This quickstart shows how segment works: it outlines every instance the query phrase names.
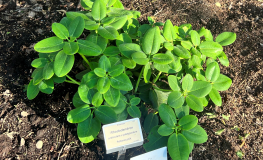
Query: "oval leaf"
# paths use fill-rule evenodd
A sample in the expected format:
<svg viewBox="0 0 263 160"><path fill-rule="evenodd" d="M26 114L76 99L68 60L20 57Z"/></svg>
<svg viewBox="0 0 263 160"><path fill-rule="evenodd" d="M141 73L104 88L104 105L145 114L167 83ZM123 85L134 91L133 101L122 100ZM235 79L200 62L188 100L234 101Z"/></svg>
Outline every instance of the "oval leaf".
<svg viewBox="0 0 263 160"><path fill-rule="evenodd" d="M174 29L174 27L170 20L167 20L164 25L163 32L163 36L164 36L166 40L170 41L170 42L176 39L177 37L177 35Z"/></svg>
<svg viewBox="0 0 263 160"><path fill-rule="evenodd" d="M27 98L30 100L34 99L38 94L39 93L39 89L37 85L33 85L33 81L32 79L27 87Z"/></svg>
<svg viewBox="0 0 263 160"><path fill-rule="evenodd" d="M175 114L172 108L169 106L163 103L163 105L162 103L159 107L159 114L162 120L167 126L172 128L172 127L176 126L174 125L178 123L177 122Z"/></svg>
<svg viewBox="0 0 263 160"><path fill-rule="evenodd" d="M213 81L213 88L214 88L219 91L223 91L228 90L232 83L232 80L228 77L224 75L220 74L218 78L214 83Z"/></svg>
<svg viewBox="0 0 263 160"><path fill-rule="evenodd" d="M65 46L64 44L63 50L66 54L71 55L72 55L78 52L79 48L79 47L77 42L65 42Z"/></svg>
<svg viewBox="0 0 263 160"><path fill-rule="evenodd" d="M206 142L208 138L206 131L201 127L202 126L197 125L195 127L189 130L183 130L182 133L186 138L189 141L194 143L199 144Z"/></svg>
<svg viewBox="0 0 263 160"><path fill-rule="evenodd" d="M174 131L174 129L170 127L169 127L165 124L161 125L158 129L158 133L162 136L167 136L171 135Z"/></svg>
<svg viewBox="0 0 263 160"><path fill-rule="evenodd" d="M46 58L38 58L34 60L33 60L31 64L32 67L37 68L42 68L50 61Z"/></svg>
<svg viewBox="0 0 263 160"><path fill-rule="evenodd" d="M183 160L188 160L189 154L189 147L187 139L182 134L178 134L174 133L169 137L167 146L168 148L169 155L170 155L172 159Z"/></svg>
<svg viewBox="0 0 263 160"><path fill-rule="evenodd" d="M217 42L222 46L226 46L232 44L236 39L236 33L230 32L224 32L220 34L216 37L216 42Z"/></svg>
<svg viewBox="0 0 263 160"><path fill-rule="evenodd" d="M178 108L182 106L183 105L185 100L181 92L179 91L175 91L171 93L170 93L168 97L167 103L172 107L174 108Z"/></svg>
<svg viewBox="0 0 263 160"><path fill-rule="evenodd" d="M132 83L131 82L129 78L126 74L123 73L118 76L116 77L111 77L110 79L111 85L113 88L125 91L129 91L133 89Z"/></svg>
<svg viewBox="0 0 263 160"><path fill-rule="evenodd" d="M206 69L205 75L207 80L213 82L217 80L220 74L220 70L219 66L217 62L213 62L209 64Z"/></svg>
<svg viewBox="0 0 263 160"><path fill-rule="evenodd" d="M95 114L98 119L101 123L106 124L112 123L117 121L117 116L113 109L110 107L102 105L103 106L98 107L95 111Z"/></svg>
<svg viewBox="0 0 263 160"><path fill-rule="evenodd" d="M146 65L149 61L149 60L144 52L133 52L131 56L134 61L138 64L142 65Z"/></svg>
<svg viewBox="0 0 263 160"><path fill-rule="evenodd" d="M220 95L218 91L214 88L212 88L211 93L210 91L209 96L215 105L216 104L217 106L221 106L222 104L222 100Z"/></svg>
<svg viewBox="0 0 263 160"><path fill-rule="evenodd" d="M74 64L74 59L75 61L74 55L68 55L63 52L65 51L61 51L56 55L54 65L54 72L58 77L62 77L68 74L72 68Z"/></svg>
<svg viewBox="0 0 263 160"><path fill-rule="evenodd" d="M160 47L161 42L160 39L160 31L159 27L155 26L155 27L149 29L145 34L142 41L142 47L143 51L147 54L152 54L152 55L158 52Z"/></svg>
<svg viewBox="0 0 263 160"><path fill-rule="evenodd" d="M120 96L120 90L110 87L110 89L104 94L103 95L103 96L105 100L109 105L114 107L117 106L118 102L119 104Z"/></svg>
<svg viewBox="0 0 263 160"><path fill-rule="evenodd" d="M78 40L79 49L78 53L88 56L97 56L101 54L102 52L102 51L101 47L94 43L86 40Z"/></svg>
<svg viewBox="0 0 263 160"><path fill-rule="evenodd" d="M102 94L106 93L109 89L111 84L110 79L109 81L108 77L102 77L98 80L97 87L98 91Z"/></svg>
<svg viewBox="0 0 263 160"><path fill-rule="evenodd" d="M71 123L78 123L82 122L87 119L90 115L91 111L89 107L89 105L85 104L87 105L84 105L78 108L72 110L68 113L67 117L67 121Z"/></svg>
<svg viewBox="0 0 263 160"><path fill-rule="evenodd" d="M120 44L119 47L120 52L126 57L128 58L132 58L132 57L131 55L136 52L140 52L141 50L140 46L138 44L130 43L122 43L124 44Z"/></svg>
<svg viewBox="0 0 263 160"><path fill-rule="evenodd" d="M58 51L63 48L64 44L63 40L55 36L56 37L45 38L47 39L42 40L35 45L34 48L37 52L43 52L48 53Z"/></svg>
<svg viewBox="0 0 263 160"><path fill-rule="evenodd" d="M178 45L174 47L173 52L174 54L185 59L187 59L191 58L191 55L189 51L180 45Z"/></svg>
<svg viewBox="0 0 263 160"><path fill-rule="evenodd" d="M186 102L189 107L193 110L197 112L202 112L203 110L203 105L201 101L196 97L192 95L188 95L186 98Z"/></svg>
<svg viewBox="0 0 263 160"><path fill-rule="evenodd" d="M193 30L190 32L191 38L191 40L194 45L195 46L199 46L200 44L200 37L197 31Z"/></svg>
<svg viewBox="0 0 263 160"><path fill-rule="evenodd" d="M187 94L191 95L190 94L200 98L203 97L204 97L211 91L212 87L211 83L204 81L195 81L193 84L193 85L189 93Z"/></svg>
<svg viewBox="0 0 263 160"><path fill-rule="evenodd" d="M135 106L131 105L133 106L128 107L127 110L130 116L134 118L140 118L141 116L141 112L139 108Z"/></svg>
<svg viewBox="0 0 263 160"><path fill-rule="evenodd" d="M106 10L107 12L106 7L106 3L105 5L104 1L100 0L95 0L92 6L92 12L91 10L92 17L96 20L102 20L105 16L106 18Z"/></svg>
<svg viewBox="0 0 263 160"><path fill-rule="evenodd" d="M168 81L170 88L174 91L180 91L181 90L178 84L178 82L177 77L173 75L169 75L168 77Z"/></svg>
<svg viewBox="0 0 263 160"><path fill-rule="evenodd" d="M174 59L170 56L166 54L155 54L152 59L153 61L154 62L160 64L168 64L172 62L173 60Z"/></svg>
<svg viewBox="0 0 263 160"><path fill-rule="evenodd" d="M149 133L153 127L156 127L154 126L158 125L159 121L158 116L155 114L151 113L147 115L145 119L143 127L146 133Z"/></svg>
<svg viewBox="0 0 263 160"><path fill-rule="evenodd" d="M222 46L219 43L210 41L204 41L206 42L202 42L199 46L201 53L207 56L207 57L211 57L213 58L220 55L223 50Z"/></svg>
<svg viewBox="0 0 263 160"><path fill-rule="evenodd" d="M189 74L187 74L183 79L182 83L182 87L184 91L190 91L193 85L194 81L193 82L193 77Z"/></svg>
<svg viewBox="0 0 263 160"><path fill-rule="evenodd" d="M72 37L78 38L82 33L84 29L85 23L83 18L81 17L76 17L70 24L68 29L69 33L69 36Z"/></svg>
<svg viewBox="0 0 263 160"><path fill-rule="evenodd" d="M125 68L122 64L117 64L119 65L116 65L110 68L109 71L108 70L110 76L114 77L118 76L123 73L123 72Z"/></svg>
<svg viewBox="0 0 263 160"><path fill-rule="evenodd" d="M51 94L53 92L54 88L54 83L52 79L48 79L50 80L44 80L40 82L38 86L40 91L47 94Z"/></svg>
<svg viewBox="0 0 263 160"><path fill-rule="evenodd" d="M193 128L197 125L198 121L198 118L196 116L192 115L187 115L185 116L179 120L178 124L180 125L183 130L189 130Z"/></svg>
<svg viewBox="0 0 263 160"><path fill-rule="evenodd" d="M98 34L103 37L107 39L113 40L118 38L119 34L117 30L113 27L112 26L108 26L104 27L100 26L98 29Z"/></svg>
<svg viewBox="0 0 263 160"><path fill-rule="evenodd" d="M61 39L67 39L69 37L69 33L67 28L62 24L58 23L53 23L52 26L52 30L56 36L60 38Z"/></svg>

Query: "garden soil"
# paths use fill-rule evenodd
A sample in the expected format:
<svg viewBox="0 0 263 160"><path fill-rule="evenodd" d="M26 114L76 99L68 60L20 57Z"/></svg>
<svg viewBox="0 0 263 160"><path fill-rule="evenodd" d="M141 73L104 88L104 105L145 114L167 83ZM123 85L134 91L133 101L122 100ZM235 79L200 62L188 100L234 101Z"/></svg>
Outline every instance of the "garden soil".
<svg viewBox="0 0 263 160"><path fill-rule="evenodd" d="M32 70L31 63L39 54L33 50L34 44L43 39L52 36L51 23L60 21L67 11L82 10L78 6L79 0L0 0L0 159L7 160L19 159L24 160L48 159L75 160L84 159L97 160L117 160L117 153L106 155L104 141L96 140L88 144L81 143L77 137L76 125L68 123L66 119L67 113L74 108L71 102L72 97L77 90L77 86L73 84L56 84L53 94L49 95L40 93L34 100L28 100L24 91L24 86L29 83ZM208 132L208 142L195 146L191 156L193 160L209 160L238 159L238 155L248 160L263 160L263 56L263 0L131 0L122 0L126 9L141 11L140 23L147 23L147 17L150 16L158 22L164 22L169 18L175 26L185 23L192 23L193 29L198 30L203 26L211 30L214 36L226 30L237 33L237 39L235 43L223 49L229 58L230 67L221 67L222 73L230 77L233 83L228 91L220 92L223 99L222 107L213 106L211 102L200 115L198 114L200 125ZM141 146L132 149L128 149L126 153L126 159L146 152Z"/></svg>

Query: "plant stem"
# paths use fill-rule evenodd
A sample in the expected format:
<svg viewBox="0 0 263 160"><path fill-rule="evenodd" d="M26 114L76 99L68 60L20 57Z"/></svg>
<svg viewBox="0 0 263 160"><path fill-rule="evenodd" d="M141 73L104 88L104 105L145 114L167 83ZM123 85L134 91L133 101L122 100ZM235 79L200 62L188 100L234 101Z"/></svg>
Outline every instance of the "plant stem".
<svg viewBox="0 0 263 160"><path fill-rule="evenodd" d="M83 54L80 54L80 55L83 59L89 66L91 70L95 69L93 67L87 59Z"/></svg>
<svg viewBox="0 0 263 160"><path fill-rule="evenodd" d="M153 81L154 84L159 78L162 72L160 71L156 77Z"/></svg>
<svg viewBox="0 0 263 160"><path fill-rule="evenodd" d="M135 93L136 93L139 85L140 80L142 76L144 69L145 66L144 65L139 75L136 85L135 89Z"/></svg>
<svg viewBox="0 0 263 160"><path fill-rule="evenodd" d="M67 78L71 80L71 81L66 80L66 82L71 83L72 83L80 85L80 82L78 82L72 78L70 76L66 75Z"/></svg>
<svg viewBox="0 0 263 160"><path fill-rule="evenodd" d="M161 91L168 92L172 92L172 90L161 89L153 85L153 88Z"/></svg>

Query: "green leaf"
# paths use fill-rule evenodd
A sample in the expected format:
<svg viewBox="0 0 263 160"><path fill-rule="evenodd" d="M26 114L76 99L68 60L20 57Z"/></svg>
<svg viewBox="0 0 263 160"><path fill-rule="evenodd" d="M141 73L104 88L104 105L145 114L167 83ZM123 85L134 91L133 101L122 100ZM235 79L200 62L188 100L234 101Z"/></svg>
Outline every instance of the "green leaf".
<svg viewBox="0 0 263 160"><path fill-rule="evenodd" d="M203 110L203 105L201 101L199 100L201 99L199 99L193 95L188 95L186 98L186 102L189 107L193 110L197 112L202 112Z"/></svg>
<svg viewBox="0 0 263 160"><path fill-rule="evenodd" d="M58 77L54 74L52 78L55 83L62 83L66 80L66 76L60 77Z"/></svg>
<svg viewBox="0 0 263 160"><path fill-rule="evenodd" d="M119 104L120 96L120 90L110 87L110 89L104 94L103 95L105 100L109 105L114 107L117 106L118 102Z"/></svg>
<svg viewBox="0 0 263 160"><path fill-rule="evenodd" d="M218 78L214 83L213 81L213 88L214 88L219 91L223 91L228 90L232 83L232 80L228 77L224 75L220 74Z"/></svg>
<svg viewBox="0 0 263 160"><path fill-rule="evenodd" d="M38 84L44 79L43 74L43 68L38 69L34 70L34 72L32 74L33 80L33 84L36 85Z"/></svg>
<svg viewBox="0 0 263 160"><path fill-rule="evenodd" d="M78 52L79 48L79 47L77 42L65 42L65 46L64 44L63 50L66 54L71 55L72 55Z"/></svg>
<svg viewBox="0 0 263 160"><path fill-rule="evenodd" d="M171 135L174 131L174 129L170 127L169 127L165 124L161 125L158 129L158 133L162 136L167 136Z"/></svg>
<svg viewBox="0 0 263 160"><path fill-rule="evenodd" d="M39 93L39 89L38 86L33 84L33 80L32 79L27 87L27 98L30 100L34 99L38 94Z"/></svg>
<svg viewBox="0 0 263 160"><path fill-rule="evenodd" d="M197 56L196 55L192 55L191 60L192 65L196 68L198 69L202 69L202 63L201 60L202 62L201 58L200 58Z"/></svg>
<svg viewBox="0 0 263 160"><path fill-rule="evenodd" d="M158 110L158 107L163 103L167 103L168 95L169 97L170 92L164 92L154 89L156 90L150 90L149 94L149 98L151 102L153 108L157 110Z"/></svg>
<svg viewBox="0 0 263 160"><path fill-rule="evenodd" d="M109 89L111 85L111 83L108 77L103 77L99 78L99 79L97 83L97 87L98 91L102 94L106 93Z"/></svg>
<svg viewBox="0 0 263 160"><path fill-rule="evenodd" d="M229 62L228 58L224 52L223 51L219 57L218 57L221 64L227 67L229 66Z"/></svg>
<svg viewBox="0 0 263 160"><path fill-rule="evenodd" d="M161 42L160 39L160 31L159 27L155 26L155 27L149 29L145 34L142 41L142 47L143 51L147 54L152 54L152 55L158 52L160 47Z"/></svg>
<svg viewBox="0 0 263 160"><path fill-rule="evenodd" d="M66 15L69 19L73 20L78 17L81 17L85 20L91 20L84 14L79 12L75 12L71 11L72 12L66 12Z"/></svg>
<svg viewBox="0 0 263 160"><path fill-rule="evenodd" d="M177 37L177 35L174 29L173 25L170 20L167 20L164 25L163 32L163 34L166 40L171 42L172 41L176 39Z"/></svg>
<svg viewBox="0 0 263 160"><path fill-rule="evenodd" d="M136 52L132 53L131 57L132 57L133 60L138 64L142 65L146 65L149 61L149 60L144 52L138 51L140 52Z"/></svg>
<svg viewBox="0 0 263 160"><path fill-rule="evenodd" d="M172 75L169 75L168 77L168 81L170 88L174 91L179 91L182 89L180 89L178 81L176 76Z"/></svg>
<svg viewBox="0 0 263 160"><path fill-rule="evenodd" d="M184 135L180 134L180 133L178 134L174 133L169 137L167 146L168 148L169 155L170 155L172 159L181 160L188 160L189 156L189 147L188 142Z"/></svg>
<svg viewBox="0 0 263 160"><path fill-rule="evenodd" d="M88 56L97 56L101 54L102 52L102 51L101 47L94 43L86 40L78 40L78 42L79 48L78 53Z"/></svg>
<svg viewBox="0 0 263 160"><path fill-rule="evenodd" d="M169 94L167 103L172 107L174 108L178 108L182 106L183 105L185 100L184 97L180 91L175 91Z"/></svg>
<svg viewBox="0 0 263 160"><path fill-rule="evenodd" d="M122 43L124 44L120 44L119 47L120 52L126 57L131 59L132 57L131 55L136 52L141 52L141 49L139 45L138 44L130 43Z"/></svg>
<svg viewBox="0 0 263 160"><path fill-rule="evenodd" d="M70 38L71 37L75 37L78 38L82 33L84 29L85 23L83 18L81 17L76 17L70 24L68 29L69 33Z"/></svg>
<svg viewBox="0 0 263 160"><path fill-rule="evenodd" d="M155 70L156 69L159 71L166 73L173 74L171 73L176 73L176 71L170 66L172 63L164 65L162 64L154 63Z"/></svg>
<svg viewBox="0 0 263 160"><path fill-rule="evenodd" d="M189 110L190 110L188 105L185 103L184 104L182 107L174 109L174 110L176 114L177 118L181 119L183 117L187 115L189 115Z"/></svg>
<svg viewBox="0 0 263 160"><path fill-rule="evenodd" d="M68 114L67 117L67 121L71 123L78 123L82 122L87 119L90 115L91 111L89 105L85 104L87 105L84 105L75 109L71 110Z"/></svg>
<svg viewBox="0 0 263 160"><path fill-rule="evenodd" d="M112 77L110 79L111 85L113 88L125 91L129 91L133 89L132 83L131 82L129 78L126 74L123 73L118 76L114 77Z"/></svg>
<svg viewBox="0 0 263 160"><path fill-rule="evenodd" d="M222 100L220 95L218 91L214 88L212 88L211 93L210 91L209 96L215 105L216 104L217 106L221 106L222 104Z"/></svg>
<svg viewBox="0 0 263 160"><path fill-rule="evenodd" d="M105 77L106 75L106 71L104 69L100 68L95 68L94 71L95 74L100 77Z"/></svg>
<svg viewBox="0 0 263 160"><path fill-rule="evenodd" d="M151 68L150 63L147 63L144 68L143 74L145 83L148 83L150 81L151 75Z"/></svg>
<svg viewBox="0 0 263 160"><path fill-rule="evenodd" d="M123 110L124 111L119 114L117 114L117 121L120 122L118 121L123 121L127 119L128 115L128 113L126 109L126 108ZM113 107L113 109L114 109L114 108Z"/></svg>
<svg viewBox="0 0 263 160"><path fill-rule="evenodd" d="M34 60L33 60L31 64L32 67L37 68L43 68L48 62L49 64L49 60L46 58L38 58Z"/></svg>
<svg viewBox="0 0 263 160"><path fill-rule="evenodd" d="M191 54L192 52L193 57L194 55L200 58L201 58L201 54L196 48L192 47L190 50Z"/></svg>
<svg viewBox="0 0 263 160"><path fill-rule="evenodd" d="M119 65L116 65L110 68L109 71L108 70L110 76L114 77L118 76L123 73L123 72L125 68L122 64L117 64Z"/></svg>
<svg viewBox="0 0 263 160"><path fill-rule="evenodd" d="M158 130L159 126L154 126L156 127L153 127L149 134L147 140L148 138L149 142L145 143L143 146L147 153L148 152L162 147L167 146L168 137L166 136L161 136L158 132Z"/></svg>
<svg viewBox="0 0 263 160"><path fill-rule="evenodd" d="M102 94L98 92L97 93L96 92L92 98L92 104L97 107L101 105L102 104L104 99L103 98Z"/></svg>
<svg viewBox="0 0 263 160"><path fill-rule="evenodd" d="M59 23L63 25L64 25L67 29L70 23L70 19L67 17L63 17Z"/></svg>
<svg viewBox="0 0 263 160"><path fill-rule="evenodd" d="M78 93L79 92L76 92L73 97L73 101L72 99L73 104L76 108L80 107L86 104L86 103L82 101Z"/></svg>
<svg viewBox="0 0 263 160"><path fill-rule="evenodd" d="M101 48L102 52L105 50L108 42L108 40L99 35L95 33L91 33L87 36L86 40L90 42L92 42L96 44Z"/></svg>
<svg viewBox="0 0 263 160"><path fill-rule="evenodd" d="M134 118L138 118L136 117L140 118L141 116L141 112L139 108L135 106L131 105L133 106L128 107L127 110L130 116Z"/></svg>
<svg viewBox="0 0 263 160"><path fill-rule="evenodd" d="M54 69L53 71L54 66L54 62L49 62L51 63L48 63L44 66L43 71L43 78L46 80L50 79L54 74Z"/></svg>
<svg viewBox="0 0 263 160"><path fill-rule="evenodd" d="M127 16L123 15L125 16L117 17L115 18L114 22L110 23L109 25L113 27L117 30L122 28L126 22L127 20Z"/></svg>
<svg viewBox="0 0 263 160"><path fill-rule="evenodd" d="M100 0L95 0L92 6L92 10L91 12L92 16L94 19L100 21L98 20L102 20L105 16L106 18L106 11L107 13L106 7L106 3L105 5L104 1Z"/></svg>
<svg viewBox="0 0 263 160"><path fill-rule="evenodd" d="M120 9L124 9L124 7L121 1L120 0L116 0L116 1L113 5L113 7L120 8Z"/></svg>
<svg viewBox="0 0 263 160"><path fill-rule="evenodd" d="M184 130L189 130L193 128L197 125L198 121L198 118L196 116L192 115L187 115L183 117L179 120L178 124L182 127L181 128Z"/></svg>
<svg viewBox="0 0 263 160"><path fill-rule="evenodd" d="M50 80L45 80L41 81L38 85L40 91L47 94L51 94L53 92L54 88L54 83L52 79L48 79Z"/></svg>
<svg viewBox="0 0 263 160"><path fill-rule="evenodd" d="M208 96L207 96L205 97L199 98L205 108L208 104L209 98Z"/></svg>
<svg viewBox="0 0 263 160"><path fill-rule="evenodd" d="M153 127L156 127L154 126L158 125L159 121L158 116L155 114L151 113L147 115L144 121L144 123L143 127L146 133L149 133Z"/></svg>
<svg viewBox="0 0 263 160"><path fill-rule="evenodd" d="M208 57L212 57L213 58L219 56L223 50L222 46L219 43L210 41L204 41L206 42L202 42L199 46L201 53Z"/></svg>
<svg viewBox="0 0 263 160"><path fill-rule="evenodd" d="M99 28L99 24L94 21L85 21L85 25L84 28L88 30L97 30Z"/></svg>
<svg viewBox="0 0 263 160"><path fill-rule="evenodd" d="M69 37L69 33L67 28L62 24L58 23L53 23L52 26L52 30L56 36L60 38L61 39L67 39Z"/></svg>
<svg viewBox="0 0 263 160"><path fill-rule="evenodd" d="M202 126L197 125L195 127L189 130L183 130L182 133L186 138L189 141L194 143L199 144L206 142L208 138L206 131L201 127Z"/></svg>
<svg viewBox="0 0 263 160"><path fill-rule="evenodd" d="M75 61L74 55L68 55L63 52L65 51L61 51L56 55L54 65L54 72L58 77L62 77L68 74L72 68L74 64L74 59Z"/></svg>
<svg viewBox="0 0 263 160"><path fill-rule="evenodd" d="M119 34L118 32L114 27L110 26L106 26L104 27L100 26L98 29L98 34L103 37L107 39L113 40L118 38Z"/></svg>
<svg viewBox="0 0 263 160"><path fill-rule="evenodd" d="M116 44L119 48L119 44L120 45L124 43L132 43L132 40L130 36L126 33L121 33L123 34L120 34L118 38L116 40Z"/></svg>
<svg viewBox="0 0 263 160"><path fill-rule="evenodd" d="M173 52L174 54L182 58L187 59L191 58L191 55L189 51L180 45L178 45L174 47Z"/></svg>
<svg viewBox="0 0 263 160"><path fill-rule="evenodd" d="M200 37L197 31L193 30L190 32L191 38L191 40L194 45L195 46L199 46L200 44Z"/></svg>
<svg viewBox="0 0 263 160"><path fill-rule="evenodd" d="M88 88L92 88L95 87L99 78L94 72L95 71L92 71L84 75L81 81L81 84L86 84Z"/></svg>
<svg viewBox="0 0 263 160"><path fill-rule="evenodd" d="M162 120L167 126L172 128L173 127L177 124L177 122L175 114L172 108L169 106L163 103L163 105L162 103L159 107L159 114Z"/></svg>
<svg viewBox="0 0 263 160"><path fill-rule="evenodd" d="M115 46L111 46L107 47L103 53L104 55L109 56L114 56L119 54L120 52L119 48Z"/></svg>
<svg viewBox="0 0 263 160"><path fill-rule="evenodd" d="M206 41L213 41L213 36L210 30L206 29L205 28L204 36Z"/></svg>
<svg viewBox="0 0 263 160"><path fill-rule="evenodd" d="M134 60L123 57L121 59L124 66L128 68L132 69L136 67L136 64Z"/></svg>
<svg viewBox="0 0 263 160"><path fill-rule="evenodd" d="M168 42L164 42L164 44L163 44L166 49L172 51L174 48L173 44Z"/></svg>
<svg viewBox="0 0 263 160"><path fill-rule="evenodd" d="M101 20L101 23L105 25L107 25L111 23L115 20L115 17L105 17L105 18Z"/></svg>
<svg viewBox="0 0 263 160"><path fill-rule="evenodd" d="M117 116L113 109L110 107L102 105L103 106L98 107L95 111L95 114L97 118L98 118L101 123L106 124L112 123L117 121Z"/></svg>
<svg viewBox="0 0 263 160"><path fill-rule="evenodd" d="M91 142L96 138L99 133L101 129L101 124L97 118L94 118L93 120L92 115L85 120L84 121L79 123L77 127L77 133L78 137L82 143L87 143Z"/></svg>
<svg viewBox="0 0 263 160"><path fill-rule="evenodd" d="M190 91L193 85L193 82L194 84L193 78L190 74L186 74L184 78L183 77L182 85L182 89L185 91Z"/></svg>
<svg viewBox="0 0 263 160"><path fill-rule="evenodd" d="M209 82L203 81L194 81L193 85L189 93L187 94L191 95L190 94L195 96L199 98L204 97L211 91L212 87L212 86Z"/></svg>
<svg viewBox="0 0 263 160"><path fill-rule="evenodd" d="M153 61L154 62L160 64L168 64L172 62L173 60L174 59L170 56L166 54L157 53L159 54L155 54L152 59Z"/></svg>
<svg viewBox="0 0 263 160"><path fill-rule="evenodd" d="M232 44L236 39L236 33L230 32L224 32L220 34L216 37L216 42L217 42L222 46L226 46Z"/></svg>
<svg viewBox="0 0 263 160"><path fill-rule="evenodd" d="M205 75L207 80L213 82L215 82L218 78L220 74L220 70L219 66L217 62L213 62L209 64L206 69Z"/></svg>
<svg viewBox="0 0 263 160"><path fill-rule="evenodd" d="M139 104L141 100L139 97L135 97L130 100L130 104L135 106Z"/></svg>
<svg viewBox="0 0 263 160"><path fill-rule="evenodd" d="M34 49L38 52L44 52L48 53L58 51L63 48L64 44L63 40L55 36L56 37L52 37L44 39L37 43L34 47Z"/></svg>
<svg viewBox="0 0 263 160"><path fill-rule="evenodd" d="M111 67L111 64L108 58L104 55L100 58L99 63L99 67L103 69L103 70L107 72Z"/></svg>
<svg viewBox="0 0 263 160"><path fill-rule="evenodd" d="M81 83L81 84L78 88L78 92L80 99L84 102L88 104L91 104L92 103L92 99L93 95L97 92L93 89L89 89L87 85L83 83Z"/></svg>

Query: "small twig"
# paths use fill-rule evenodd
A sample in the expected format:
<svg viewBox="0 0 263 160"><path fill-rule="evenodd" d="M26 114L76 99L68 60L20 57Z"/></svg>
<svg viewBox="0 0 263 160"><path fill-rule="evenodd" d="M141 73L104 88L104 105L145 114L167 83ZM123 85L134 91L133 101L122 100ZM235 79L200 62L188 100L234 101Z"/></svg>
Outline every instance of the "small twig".
<svg viewBox="0 0 263 160"><path fill-rule="evenodd" d="M66 144L65 142L61 149L59 153L58 158L57 160L59 160L61 154L63 149L64 149L64 148Z"/></svg>

